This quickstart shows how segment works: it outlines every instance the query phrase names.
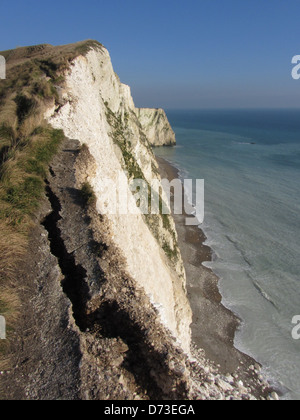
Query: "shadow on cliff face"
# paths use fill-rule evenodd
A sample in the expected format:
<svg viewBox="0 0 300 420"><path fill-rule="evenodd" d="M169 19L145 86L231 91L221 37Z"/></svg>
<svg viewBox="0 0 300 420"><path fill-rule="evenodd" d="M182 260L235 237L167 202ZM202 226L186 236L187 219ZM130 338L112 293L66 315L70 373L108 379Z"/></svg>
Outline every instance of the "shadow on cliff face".
<svg viewBox="0 0 300 420"><path fill-rule="evenodd" d="M65 167L73 168L78 152L78 144L68 139L69 147L64 149L62 154L58 156L50 169L50 177L46 184L46 192L52 211L42 223L48 232L51 252L57 259L63 276L62 288L72 305L74 319L82 334L93 337L94 346L88 349L87 360L98 358L101 350L108 351L107 339L112 342L116 339L124 343L125 350L115 347L110 354L111 366L105 366L105 360L99 361L102 368L111 372L111 375L124 374L129 384L141 395L154 400L165 398L177 400L186 398L186 384L182 376L173 372L169 365L170 360L176 356L164 330L156 324L157 318L154 311L146 297L135 298L135 284L123 268L122 253L102 241L102 235L94 233L95 223L100 231L105 228L99 214L91 210L83 201L79 190L75 188L74 171L64 171ZM100 382L96 366L89 365L89 373L82 372L87 389L97 388L95 395L102 395L99 390L104 386ZM112 375L111 386L119 382Z"/></svg>
<svg viewBox="0 0 300 420"><path fill-rule="evenodd" d="M93 313L88 318L88 324L90 329L94 328L99 329L98 336L106 338L120 338L129 348L125 355L122 367L133 375L138 386L147 393L148 397L152 400L160 400L163 396L176 401L180 398L186 398L186 388L183 382L176 386L175 383L178 378L173 378L168 365L168 350L166 347L165 352L160 352L156 350L149 340L150 330L144 329L138 323L131 319L127 311L121 308L117 301L109 301L103 303L100 308ZM162 341L165 338L161 337Z"/></svg>
<svg viewBox="0 0 300 420"><path fill-rule="evenodd" d="M90 298L89 289L87 281L87 270L81 265L76 263L74 255L67 251L58 223L61 219L60 213L62 209L59 199L51 188L49 182L46 182L46 193L53 211L45 218L42 224L48 232L48 237L52 254L57 258L64 278L62 285L64 292L72 303L73 315L77 325L83 333L88 330L100 343L103 338L120 338L128 347L128 351L123 355L124 359L121 367L132 374L141 392L147 394L149 398L154 400L161 399L163 394L173 399L178 399L179 395L184 396L186 391L184 384L178 386L173 391L174 380L171 376L167 361L168 351L164 353L155 350L148 341L149 330L145 329L136 321L131 319L128 312L119 305L116 300L103 301L93 314L87 314L87 308ZM97 257L108 249L106 245L93 241L89 244ZM78 205L82 204L75 189L68 192L74 203ZM88 224L88 216L84 220ZM116 359L121 355L116 354Z"/></svg>
<svg viewBox="0 0 300 420"><path fill-rule="evenodd" d="M85 280L86 278L86 270L80 265L76 264L74 255L68 253L64 242L61 236L61 232L58 226L58 222L61 218L60 214L61 208L59 200L50 187L49 182L46 180L46 194L53 210L45 219L42 224L48 232L51 252L57 259L64 278L62 285L64 292L73 304L73 313L76 323L81 330L85 330L85 309L89 290Z"/></svg>

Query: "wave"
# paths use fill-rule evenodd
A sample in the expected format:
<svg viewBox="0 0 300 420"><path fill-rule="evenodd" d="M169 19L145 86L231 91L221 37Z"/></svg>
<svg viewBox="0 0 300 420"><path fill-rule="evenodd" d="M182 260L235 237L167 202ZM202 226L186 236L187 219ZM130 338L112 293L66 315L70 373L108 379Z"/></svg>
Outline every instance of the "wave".
<svg viewBox="0 0 300 420"><path fill-rule="evenodd" d="M262 297L268 301L270 303L271 303L276 310L279 311L279 309L278 307L265 290L260 286L258 282L253 279L251 279L254 286L258 291Z"/></svg>

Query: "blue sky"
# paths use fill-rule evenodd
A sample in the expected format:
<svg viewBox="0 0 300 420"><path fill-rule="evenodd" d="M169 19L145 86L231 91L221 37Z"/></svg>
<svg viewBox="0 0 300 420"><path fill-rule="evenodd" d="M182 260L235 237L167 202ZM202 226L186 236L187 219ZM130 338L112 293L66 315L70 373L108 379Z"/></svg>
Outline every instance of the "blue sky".
<svg viewBox="0 0 300 420"><path fill-rule="evenodd" d="M58 45L89 39L97 39L109 49L115 69L123 82L130 85L137 106L149 106L169 108L234 108L263 107L300 107L300 82L291 78L292 56L300 54L300 0L294 0L99 0L71 1L1 0L0 50L43 43Z"/></svg>

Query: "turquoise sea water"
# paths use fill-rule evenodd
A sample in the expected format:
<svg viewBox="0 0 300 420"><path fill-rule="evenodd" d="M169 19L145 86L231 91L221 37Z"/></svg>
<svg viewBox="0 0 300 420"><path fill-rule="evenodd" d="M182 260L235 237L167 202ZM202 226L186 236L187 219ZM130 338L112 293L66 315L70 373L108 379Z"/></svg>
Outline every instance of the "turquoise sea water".
<svg viewBox="0 0 300 420"><path fill-rule="evenodd" d="M168 116L177 137L177 146L173 148L160 148L156 150L157 155L165 158L179 168L183 177L205 179L205 219L202 227L208 239L207 243L214 251L213 263L207 263L220 277L220 286L224 304L238 315L244 321L236 336L236 346L253 357L262 364L268 377L281 385L286 399L300 399L300 342L292 339L292 318L300 313L300 111L169 111Z"/></svg>

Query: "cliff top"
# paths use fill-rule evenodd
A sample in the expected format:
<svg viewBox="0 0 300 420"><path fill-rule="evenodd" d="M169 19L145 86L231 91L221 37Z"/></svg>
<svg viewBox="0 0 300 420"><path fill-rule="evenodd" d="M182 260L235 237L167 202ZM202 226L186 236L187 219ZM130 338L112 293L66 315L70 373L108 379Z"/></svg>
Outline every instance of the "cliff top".
<svg viewBox="0 0 300 420"><path fill-rule="evenodd" d="M8 50L0 52L0 55L4 56L6 60L8 67L17 65L22 64L29 60L40 60L51 59L57 61L62 61L74 59L76 56L85 54L92 48L98 47L99 48L104 48L102 44L97 41L93 40L87 40L75 43L59 46L55 46L48 44L44 44L33 46L19 47L15 49Z"/></svg>

